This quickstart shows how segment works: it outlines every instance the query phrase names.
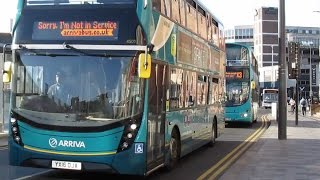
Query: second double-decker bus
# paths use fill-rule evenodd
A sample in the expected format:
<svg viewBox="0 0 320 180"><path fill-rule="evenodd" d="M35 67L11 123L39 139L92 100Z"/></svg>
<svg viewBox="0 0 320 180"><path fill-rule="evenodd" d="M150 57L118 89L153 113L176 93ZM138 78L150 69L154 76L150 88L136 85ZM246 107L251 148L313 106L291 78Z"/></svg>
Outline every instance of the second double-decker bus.
<svg viewBox="0 0 320 180"><path fill-rule="evenodd" d="M264 109L270 108L272 107L272 103L277 103L278 101L278 89L263 89L262 92L262 107L266 108Z"/></svg>
<svg viewBox="0 0 320 180"><path fill-rule="evenodd" d="M10 164L17 166L30 166L59 169L76 170L104 169L121 174L146 175L161 167L173 167L179 158L206 144L213 144L224 128L224 113L221 99L224 93L225 47L222 33L222 24L197 1L187 0L168 1L158 0L92 0L88 1L68 0L19 0L17 19L14 27L12 48L13 63L5 62L4 75L5 82L11 82L11 115L9 145L10 153Z"/></svg>
<svg viewBox="0 0 320 180"><path fill-rule="evenodd" d="M227 97L225 106L225 115L226 123L236 122L240 122L251 123L257 120L257 112L259 105L259 90L258 69L258 65L251 48L244 45L233 43L227 43L226 46L227 65L226 70L226 95Z"/></svg>

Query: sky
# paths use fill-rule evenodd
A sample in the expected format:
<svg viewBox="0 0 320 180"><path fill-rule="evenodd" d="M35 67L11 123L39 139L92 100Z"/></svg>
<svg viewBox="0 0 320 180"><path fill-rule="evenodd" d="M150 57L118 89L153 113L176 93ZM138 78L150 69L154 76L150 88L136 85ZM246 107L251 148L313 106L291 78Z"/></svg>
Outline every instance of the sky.
<svg viewBox="0 0 320 180"><path fill-rule="evenodd" d="M223 23L225 28L231 28L237 25L253 25L254 19L255 10L262 6L267 7L278 7L279 3L279 0L199 0ZM286 26L299 26L316 27L320 27L320 13L316 13L312 11L320 11L320 0L285 0L286 12ZM15 15L16 6L17 0L0 0L0 32L10 32L10 18L14 19Z"/></svg>
<svg viewBox="0 0 320 180"><path fill-rule="evenodd" d="M253 25L254 19L255 9L259 9L261 7L279 7L279 0L200 0L224 25L225 28L231 28L237 25ZM312 11L320 11L320 0L286 0L285 3L286 22L286 26L297 26L316 27L320 27L320 13L316 13Z"/></svg>

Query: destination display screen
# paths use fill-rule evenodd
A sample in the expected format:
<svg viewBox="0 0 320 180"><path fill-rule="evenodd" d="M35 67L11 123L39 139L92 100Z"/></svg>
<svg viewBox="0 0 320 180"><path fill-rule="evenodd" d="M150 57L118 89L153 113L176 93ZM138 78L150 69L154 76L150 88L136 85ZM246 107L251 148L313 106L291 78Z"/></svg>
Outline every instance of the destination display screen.
<svg viewBox="0 0 320 180"><path fill-rule="evenodd" d="M241 71L237 71L239 72L226 72L226 78L229 79L243 79L244 75L243 77L243 72Z"/></svg>
<svg viewBox="0 0 320 180"><path fill-rule="evenodd" d="M32 36L32 40L92 40L111 41L118 40L119 28L119 22L115 21L111 21L105 20L107 21L38 21L34 22Z"/></svg>
<svg viewBox="0 0 320 180"><path fill-rule="evenodd" d="M278 90L269 90L265 89L264 93L278 93Z"/></svg>

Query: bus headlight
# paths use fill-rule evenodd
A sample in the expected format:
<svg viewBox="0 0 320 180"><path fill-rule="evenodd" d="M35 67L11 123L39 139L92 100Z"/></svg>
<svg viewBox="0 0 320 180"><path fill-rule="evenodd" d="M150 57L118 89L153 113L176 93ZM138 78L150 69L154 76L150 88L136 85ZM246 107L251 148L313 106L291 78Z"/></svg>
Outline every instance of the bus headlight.
<svg viewBox="0 0 320 180"><path fill-rule="evenodd" d="M10 120L11 124L11 127L12 137L15 142L20 145L22 145L22 141L21 140L19 128L17 119L13 117L12 116Z"/></svg>
<svg viewBox="0 0 320 180"><path fill-rule="evenodd" d="M131 139L133 137L132 133L128 133L127 136L127 138Z"/></svg>
<svg viewBox="0 0 320 180"><path fill-rule="evenodd" d="M16 123L17 120L15 118L11 118L10 121L12 124Z"/></svg>
<svg viewBox="0 0 320 180"><path fill-rule="evenodd" d="M139 130L140 125L142 116L137 117L139 118L132 119L128 122L125 123L124 131L122 135L120 143L118 148L118 152L120 152L130 148L134 141L136 137ZM138 119L140 120L137 120Z"/></svg>
<svg viewBox="0 0 320 180"><path fill-rule="evenodd" d="M14 140L17 142L21 142L19 141L21 140L19 136L15 136Z"/></svg>
<svg viewBox="0 0 320 180"><path fill-rule="evenodd" d="M248 117L248 114L246 113L243 114L244 117Z"/></svg>
<svg viewBox="0 0 320 180"><path fill-rule="evenodd" d="M135 124L131 124L130 128L133 130L135 130L137 127L137 125Z"/></svg>
<svg viewBox="0 0 320 180"><path fill-rule="evenodd" d="M17 127L13 127L12 129L13 133L16 133L14 134L18 133L18 131Z"/></svg>

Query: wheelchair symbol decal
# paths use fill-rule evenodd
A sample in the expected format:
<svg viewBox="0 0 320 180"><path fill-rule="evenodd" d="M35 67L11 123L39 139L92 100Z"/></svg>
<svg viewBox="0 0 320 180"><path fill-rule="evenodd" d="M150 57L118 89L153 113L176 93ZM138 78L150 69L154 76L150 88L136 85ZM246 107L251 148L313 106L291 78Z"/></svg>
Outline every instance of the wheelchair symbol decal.
<svg viewBox="0 0 320 180"><path fill-rule="evenodd" d="M140 154L143 153L143 143L136 143L135 146L135 152L136 154Z"/></svg>

